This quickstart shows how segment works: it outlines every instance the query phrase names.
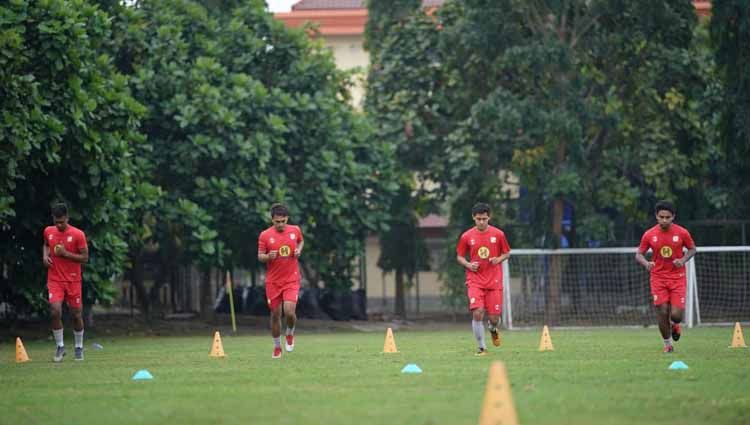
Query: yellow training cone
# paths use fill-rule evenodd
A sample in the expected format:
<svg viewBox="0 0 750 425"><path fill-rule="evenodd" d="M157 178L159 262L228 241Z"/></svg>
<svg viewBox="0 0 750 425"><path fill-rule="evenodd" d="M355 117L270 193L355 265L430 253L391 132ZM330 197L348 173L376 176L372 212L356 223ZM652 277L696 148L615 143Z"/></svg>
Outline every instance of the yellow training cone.
<svg viewBox="0 0 750 425"><path fill-rule="evenodd" d="M490 367L481 414L479 420L479 425L518 425L518 420L512 397L511 388L507 375L505 365L499 361L494 361Z"/></svg>
<svg viewBox="0 0 750 425"><path fill-rule="evenodd" d="M389 327L386 334L383 351L385 353L396 353L398 352L396 346L393 334L392 329Z"/></svg>
<svg viewBox="0 0 750 425"><path fill-rule="evenodd" d="M212 357L217 357L221 358L226 357L224 352L222 343L220 335L218 331L216 331L214 337L213 344L209 356Z"/></svg>
<svg viewBox="0 0 750 425"><path fill-rule="evenodd" d="M20 337L16 337L16 361L17 363L21 363L30 361L30 358L28 356Z"/></svg>
<svg viewBox="0 0 750 425"><path fill-rule="evenodd" d="M735 324L732 341L730 348L747 348L745 343L743 334L741 326L739 322L736 322Z"/></svg>
<svg viewBox="0 0 750 425"><path fill-rule="evenodd" d="M544 325L539 347L539 351L553 351L554 349L549 332L548 326Z"/></svg>

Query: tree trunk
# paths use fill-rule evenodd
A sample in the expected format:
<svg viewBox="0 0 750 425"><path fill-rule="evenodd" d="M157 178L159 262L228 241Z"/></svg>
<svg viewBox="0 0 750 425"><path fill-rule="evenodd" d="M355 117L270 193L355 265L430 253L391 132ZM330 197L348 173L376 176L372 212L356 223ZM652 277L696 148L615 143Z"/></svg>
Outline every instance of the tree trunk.
<svg viewBox="0 0 750 425"><path fill-rule="evenodd" d="M398 268L395 271L395 313L398 317L402 319L406 319L405 291L405 287L404 274L402 269Z"/></svg>
<svg viewBox="0 0 750 425"><path fill-rule="evenodd" d="M207 321L214 321L213 298L211 279L211 269L207 270L202 270L200 274L201 275L200 292L200 307L202 320Z"/></svg>
<svg viewBox="0 0 750 425"><path fill-rule="evenodd" d="M148 294L144 284L144 269L142 253L140 251L131 256L132 260L132 267L129 274L131 284L135 290L144 318L147 322L151 320L150 302Z"/></svg>
<svg viewBox="0 0 750 425"><path fill-rule="evenodd" d="M550 259L550 276L548 290L547 318L546 320L547 324L552 325L558 324L560 319L560 292L562 281L562 255L552 255ZM562 224L564 201L559 198L554 201L553 208L553 232L555 240L553 246L559 249L562 232Z"/></svg>

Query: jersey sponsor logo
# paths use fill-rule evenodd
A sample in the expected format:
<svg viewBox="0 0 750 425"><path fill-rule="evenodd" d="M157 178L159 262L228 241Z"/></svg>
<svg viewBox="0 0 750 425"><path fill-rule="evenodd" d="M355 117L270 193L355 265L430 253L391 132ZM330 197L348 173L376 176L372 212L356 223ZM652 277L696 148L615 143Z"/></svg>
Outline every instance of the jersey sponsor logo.
<svg viewBox="0 0 750 425"><path fill-rule="evenodd" d="M296 234L292 233L293 234L289 234L291 235L289 236L291 240L295 240L296 238Z"/></svg>
<svg viewBox="0 0 750 425"><path fill-rule="evenodd" d="M673 241L674 242L678 242L679 240L679 236L675 235L675 237L674 235L672 239Z"/></svg>
<svg viewBox="0 0 750 425"><path fill-rule="evenodd" d="M280 247L278 252L281 257L289 257L291 254L291 249L288 245L284 245Z"/></svg>
<svg viewBox="0 0 750 425"><path fill-rule="evenodd" d="M478 256L482 259L486 259L489 258L490 252L489 248L483 246L479 248L477 252Z"/></svg>
<svg viewBox="0 0 750 425"><path fill-rule="evenodd" d="M492 243L496 243L497 242L497 238L493 236L493 237L490 238L490 242Z"/></svg>
<svg viewBox="0 0 750 425"><path fill-rule="evenodd" d="M660 255L664 258L669 258L672 256L673 252L671 247L667 246L662 246L664 247L660 248Z"/></svg>

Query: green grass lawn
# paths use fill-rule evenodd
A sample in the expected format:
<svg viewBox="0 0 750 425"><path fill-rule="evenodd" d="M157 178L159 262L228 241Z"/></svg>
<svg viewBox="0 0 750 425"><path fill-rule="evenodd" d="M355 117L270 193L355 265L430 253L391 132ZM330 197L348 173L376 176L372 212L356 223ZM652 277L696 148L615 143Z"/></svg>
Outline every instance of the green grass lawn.
<svg viewBox="0 0 750 425"><path fill-rule="evenodd" d="M31 363L14 364L14 345L0 345L0 423L5 424L290 424L477 424L490 363L498 359L506 363L521 424L750 424L750 349L729 349L732 328L702 328L687 330L672 355L661 354L661 341L655 329L551 330L555 352L537 352L540 330L504 332L503 346L484 357L473 357L473 340L468 323L464 331L404 331L395 333L399 354L381 354L385 332L333 333L307 333L299 329L295 352L272 361L270 337L222 335L227 359L208 358L212 337L149 337L88 338L85 362L73 362L71 340L64 363L52 364L53 342L25 341ZM131 381L138 369L148 369L155 377L150 381ZM423 370L423 374L401 374L401 368L408 363L417 363ZM676 359L689 364L689 370L671 371L667 366ZM103 351L90 348L93 341L104 345Z"/></svg>

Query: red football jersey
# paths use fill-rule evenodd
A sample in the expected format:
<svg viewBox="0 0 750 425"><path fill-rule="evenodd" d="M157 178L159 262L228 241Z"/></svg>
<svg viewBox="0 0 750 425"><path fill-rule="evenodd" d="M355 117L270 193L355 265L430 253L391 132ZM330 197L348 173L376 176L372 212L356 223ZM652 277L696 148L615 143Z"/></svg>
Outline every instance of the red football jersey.
<svg viewBox="0 0 750 425"><path fill-rule="evenodd" d="M489 259L510 252L510 248L503 231L493 226L489 225L485 231L480 231L475 227L463 233L460 238L456 248L457 255L464 257L469 254L470 262L479 262L479 268L476 272L466 269L466 284L469 286L475 286L485 288L502 288L502 281L503 277L502 268L502 263L496 264L492 264Z"/></svg>
<svg viewBox="0 0 750 425"><path fill-rule="evenodd" d="M638 251L644 255L650 247L653 253L652 259L655 263L655 267L651 271L652 277L657 277L671 279L679 279L685 277L685 267L675 267L672 261L683 257L683 248L692 249L695 245L691 235L686 229L676 224L672 223L669 228L665 231L657 224L645 232L641 240Z"/></svg>
<svg viewBox="0 0 750 425"><path fill-rule="evenodd" d="M81 269L81 263L76 262L59 256L54 252L54 247L58 244L62 244L68 252L79 254L83 249L87 249L87 242L86 237L83 231L70 225L69 224L64 232L60 232L56 226L49 226L44 229L44 239L49 249L52 261L52 265L48 269L48 273L47 277L48 281L63 282L79 282L82 280Z"/></svg>
<svg viewBox="0 0 750 425"><path fill-rule="evenodd" d="M294 253L299 243L303 241L302 233L299 227L294 225L286 225L283 232L278 232L273 226L267 229L260 234L258 242L258 254L266 254L271 251L277 251L278 255L276 258L266 263L267 267L266 284L279 284L300 281L300 277L298 260Z"/></svg>

